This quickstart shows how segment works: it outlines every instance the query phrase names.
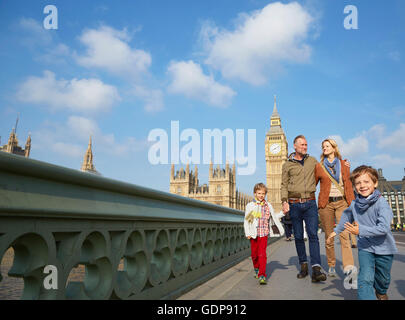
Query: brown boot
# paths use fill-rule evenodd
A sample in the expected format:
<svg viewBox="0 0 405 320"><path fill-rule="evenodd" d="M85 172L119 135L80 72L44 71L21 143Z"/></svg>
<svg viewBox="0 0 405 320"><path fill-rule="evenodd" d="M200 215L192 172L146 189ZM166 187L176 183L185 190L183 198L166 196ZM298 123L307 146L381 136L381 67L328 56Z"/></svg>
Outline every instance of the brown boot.
<svg viewBox="0 0 405 320"><path fill-rule="evenodd" d="M301 271L297 274L297 278L301 279L306 277L308 274L308 264L306 263L302 263L301 266Z"/></svg>
<svg viewBox="0 0 405 320"><path fill-rule="evenodd" d="M376 292L376 296L378 300L389 300L388 297L388 295L386 294L380 294Z"/></svg>
<svg viewBox="0 0 405 320"><path fill-rule="evenodd" d="M314 266L312 269L312 282L314 282L325 281L327 278L326 274L321 272L321 268L318 266Z"/></svg>

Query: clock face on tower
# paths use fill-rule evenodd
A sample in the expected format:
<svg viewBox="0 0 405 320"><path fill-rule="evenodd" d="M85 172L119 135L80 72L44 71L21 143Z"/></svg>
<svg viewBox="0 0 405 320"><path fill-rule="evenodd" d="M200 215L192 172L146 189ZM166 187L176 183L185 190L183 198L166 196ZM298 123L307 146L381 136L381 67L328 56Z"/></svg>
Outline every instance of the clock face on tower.
<svg viewBox="0 0 405 320"><path fill-rule="evenodd" d="M278 154L279 152L280 154L281 148L281 144L277 143L273 143L275 144L270 145L270 153L274 155Z"/></svg>

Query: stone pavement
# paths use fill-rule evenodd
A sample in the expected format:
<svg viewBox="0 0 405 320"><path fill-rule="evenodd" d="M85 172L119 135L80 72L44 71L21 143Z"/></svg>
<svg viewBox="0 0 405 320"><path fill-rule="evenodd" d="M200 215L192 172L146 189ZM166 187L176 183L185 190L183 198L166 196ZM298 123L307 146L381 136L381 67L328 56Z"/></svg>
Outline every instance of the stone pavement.
<svg viewBox="0 0 405 320"><path fill-rule="evenodd" d="M352 289L346 290L343 282L344 277L341 259L341 250L339 241L335 240L336 267L337 277L329 277L325 282L312 283L310 275L304 279L299 279L295 276L299 272L298 261L294 241L286 242L283 238L267 247L268 260L267 269L268 281L267 285L260 285L254 275L251 259L249 258L207 282L181 296L177 300L357 300L357 290ZM405 300L405 234L394 234L399 252L395 255L392 270L392 277L388 295L391 300ZM323 269L328 269L324 243L324 233L320 233L321 261ZM358 268L357 249L353 249L355 263ZM307 254L309 258L309 249L308 242L306 242Z"/></svg>

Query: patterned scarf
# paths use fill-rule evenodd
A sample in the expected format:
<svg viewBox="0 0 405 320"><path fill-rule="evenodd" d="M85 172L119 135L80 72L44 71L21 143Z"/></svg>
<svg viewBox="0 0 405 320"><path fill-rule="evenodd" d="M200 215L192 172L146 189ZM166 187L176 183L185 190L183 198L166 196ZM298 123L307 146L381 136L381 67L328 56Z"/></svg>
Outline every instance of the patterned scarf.
<svg viewBox="0 0 405 320"><path fill-rule="evenodd" d="M270 211L269 207L267 203L264 199L261 201L259 201L255 196L255 204L259 206L260 210L260 212L258 212L257 218L262 218L262 211L264 211L264 217L268 216L268 215Z"/></svg>
<svg viewBox="0 0 405 320"><path fill-rule="evenodd" d="M250 223L252 223L254 218L258 218L258 219L262 218L262 212L264 208L264 217L268 216L270 212L270 210L267 203L264 199L261 201L260 201L255 197L254 201L253 202L258 206L258 210L256 211L252 210L246 217L245 219Z"/></svg>
<svg viewBox="0 0 405 320"><path fill-rule="evenodd" d="M326 157L325 159L324 157L324 165L327 170L334 179L339 183L340 173L340 163L339 159L335 157L331 164Z"/></svg>

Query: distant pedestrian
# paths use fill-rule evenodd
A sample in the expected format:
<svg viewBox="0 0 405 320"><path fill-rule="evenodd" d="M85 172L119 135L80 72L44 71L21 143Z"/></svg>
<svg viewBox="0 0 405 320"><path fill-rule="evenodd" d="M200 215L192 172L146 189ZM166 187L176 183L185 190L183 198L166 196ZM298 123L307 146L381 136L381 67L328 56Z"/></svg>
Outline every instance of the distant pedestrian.
<svg viewBox="0 0 405 320"><path fill-rule="evenodd" d="M292 236L293 230L291 218L290 217L288 212L284 217L281 218L281 223L282 221L285 231L286 241L292 241Z"/></svg>
<svg viewBox="0 0 405 320"><path fill-rule="evenodd" d="M357 196L348 209L345 210L337 227L327 240L327 242L333 241L333 237L345 230L355 235L358 235L358 256L360 268L358 279L358 299L363 300L388 300L387 291L390 283L391 275L391 270L394 254L397 250L393 236L390 229L390 223L393 217L393 213L388 203L377 188L378 184L378 173L374 168L363 165L352 171L351 179L357 193Z"/></svg>
<svg viewBox="0 0 405 320"><path fill-rule="evenodd" d="M269 232L270 219L274 219L274 210L270 203L265 200L265 197L267 193L267 188L263 183L259 183L254 186L254 201L250 202L246 205L244 224L245 235L250 240L251 250L251 256L255 273L255 277L259 279L259 284L267 284L266 266L267 264L267 256L266 252Z"/></svg>

